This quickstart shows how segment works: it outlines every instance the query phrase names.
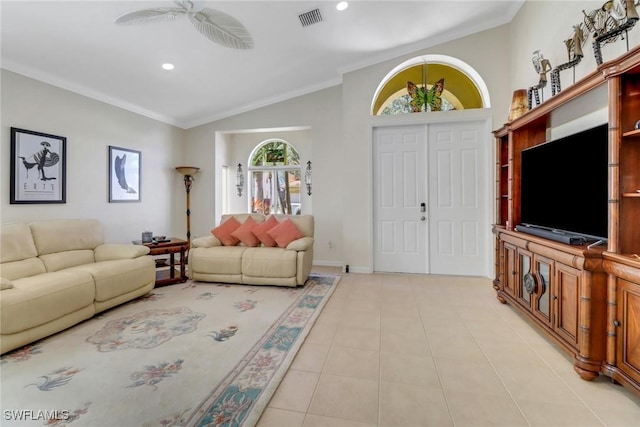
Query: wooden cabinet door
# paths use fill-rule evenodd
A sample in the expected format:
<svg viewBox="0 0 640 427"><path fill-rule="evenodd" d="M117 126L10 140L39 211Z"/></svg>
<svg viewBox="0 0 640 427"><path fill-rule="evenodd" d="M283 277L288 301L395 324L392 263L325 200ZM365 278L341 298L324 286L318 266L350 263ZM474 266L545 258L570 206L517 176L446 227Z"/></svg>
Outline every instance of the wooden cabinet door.
<svg viewBox="0 0 640 427"><path fill-rule="evenodd" d="M553 324L554 328L559 335L570 344L577 348L578 344L579 308L579 301L581 277L581 271L563 264L557 263L555 266L555 287L553 290L552 299L554 315Z"/></svg>
<svg viewBox="0 0 640 427"><path fill-rule="evenodd" d="M517 272L516 263L516 248L514 245L507 243L503 243L504 267L503 265L504 281L504 291L514 297L515 297L516 285Z"/></svg>
<svg viewBox="0 0 640 427"><path fill-rule="evenodd" d="M636 381L640 383L640 284L636 284L622 279L618 279L618 318L619 326L617 332L617 341L618 345L617 358L617 366Z"/></svg>
<svg viewBox="0 0 640 427"><path fill-rule="evenodd" d="M552 326L552 305L551 301L552 289L554 285L554 272L553 270L554 262L547 258L535 254L533 260L533 268L536 281L536 289L533 295L532 306L532 311L537 317L550 326Z"/></svg>
<svg viewBox="0 0 640 427"><path fill-rule="evenodd" d="M529 285L534 274L533 267L533 254L530 252L520 248L517 249L517 259L516 292L517 301L524 306L530 311L531 309L532 293L532 289Z"/></svg>

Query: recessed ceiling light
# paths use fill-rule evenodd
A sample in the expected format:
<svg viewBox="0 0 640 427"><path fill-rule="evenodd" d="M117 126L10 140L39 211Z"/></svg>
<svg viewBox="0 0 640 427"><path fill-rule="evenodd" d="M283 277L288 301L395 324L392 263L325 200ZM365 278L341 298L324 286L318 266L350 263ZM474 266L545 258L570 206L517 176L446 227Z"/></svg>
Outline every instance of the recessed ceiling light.
<svg viewBox="0 0 640 427"><path fill-rule="evenodd" d="M162 68L166 70L172 70L176 67L173 64L169 63L164 63L163 65L162 63Z"/></svg>
<svg viewBox="0 0 640 427"><path fill-rule="evenodd" d="M348 2L346 1L342 1L337 4L336 8L338 11L342 11L348 8Z"/></svg>

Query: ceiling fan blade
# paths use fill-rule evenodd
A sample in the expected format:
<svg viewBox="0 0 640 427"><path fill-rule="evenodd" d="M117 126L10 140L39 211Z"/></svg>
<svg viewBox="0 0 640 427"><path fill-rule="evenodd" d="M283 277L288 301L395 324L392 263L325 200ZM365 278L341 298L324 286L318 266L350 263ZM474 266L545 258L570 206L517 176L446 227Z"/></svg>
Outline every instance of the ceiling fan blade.
<svg viewBox="0 0 640 427"><path fill-rule="evenodd" d="M154 8L150 9L146 9L133 12L122 15L115 20L114 23L119 24L134 24L146 22L161 21L173 20L185 14L187 10L183 8Z"/></svg>
<svg viewBox="0 0 640 427"><path fill-rule="evenodd" d="M250 49L254 46L252 37L246 28L236 19L229 15L219 11L207 8L205 8L200 11L195 13L188 13L188 17L197 30L212 41L229 48L242 49Z"/></svg>

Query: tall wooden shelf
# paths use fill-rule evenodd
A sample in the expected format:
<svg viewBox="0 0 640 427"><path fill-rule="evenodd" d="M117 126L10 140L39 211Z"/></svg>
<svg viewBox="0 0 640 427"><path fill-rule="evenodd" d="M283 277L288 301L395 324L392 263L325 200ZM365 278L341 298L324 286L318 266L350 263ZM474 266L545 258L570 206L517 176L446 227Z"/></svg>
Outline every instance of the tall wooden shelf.
<svg viewBox="0 0 640 427"><path fill-rule="evenodd" d="M603 373L640 396L640 130L635 127L640 118L640 45L618 58L603 64L596 70L537 107L494 131L496 146L496 218L493 230L496 237L496 268L494 284L499 301L510 304L574 358L574 368L583 379L590 380ZM609 128L608 173L609 202L607 246L567 245L516 231L515 226L520 223L520 157L522 150L547 141L553 115L570 102L574 105L586 102L596 89L606 89Z"/></svg>

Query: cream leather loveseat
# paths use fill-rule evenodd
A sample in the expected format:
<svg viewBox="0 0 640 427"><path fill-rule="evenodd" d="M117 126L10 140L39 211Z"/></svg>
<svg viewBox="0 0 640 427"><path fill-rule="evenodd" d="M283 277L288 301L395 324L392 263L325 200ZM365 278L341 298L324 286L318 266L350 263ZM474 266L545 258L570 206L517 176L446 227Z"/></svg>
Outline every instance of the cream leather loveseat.
<svg viewBox="0 0 640 427"><path fill-rule="evenodd" d="M225 245L214 235L193 239L188 258L189 262L189 272L191 279L198 281L262 285L273 285L294 287L305 283L311 270L313 259L314 229L314 217L310 215L271 215L271 219L261 214L230 214L222 216L221 225L232 218L242 224L250 217L259 225L274 219L281 223L290 220L300 232L301 237L290 242L284 247L267 247L262 243L254 247L248 246L241 242L236 245Z"/></svg>
<svg viewBox="0 0 640 427"><path fill-rule="evenodd" d="M0 294L0 354L56 333L89 318L97 313L145 294L153 289L155 281L155 264L146 246L127 244L104 244L102 225L96 220L53 220L27 223L2 224L0 231L0 275L3 279Z"/></svg>

